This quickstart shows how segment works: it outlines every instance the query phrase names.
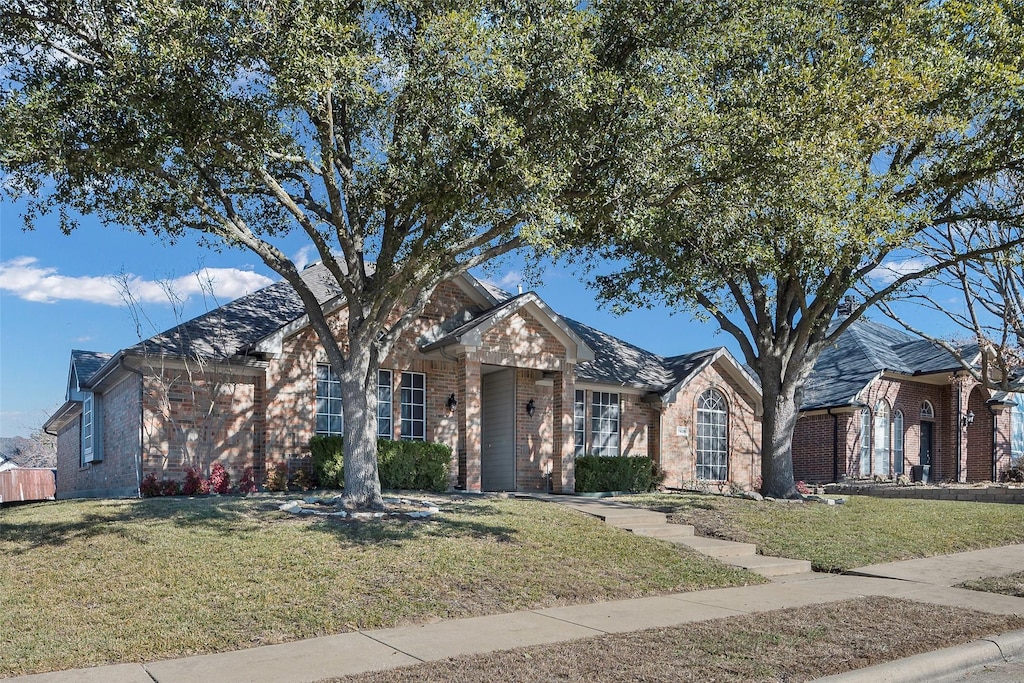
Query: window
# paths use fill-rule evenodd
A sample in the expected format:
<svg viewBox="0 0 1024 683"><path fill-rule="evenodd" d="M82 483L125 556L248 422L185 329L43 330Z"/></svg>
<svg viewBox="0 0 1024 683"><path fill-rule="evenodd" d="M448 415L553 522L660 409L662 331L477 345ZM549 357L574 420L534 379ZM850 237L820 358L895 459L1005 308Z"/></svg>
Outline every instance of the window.
<svg viewBox="0 0 1024 683"><path fill-rule="evenodd" d="M902 411L896 410L893 415L893 452L894 470L896 474L904 474L904 417Z"/></svg>
<svg viewBox="0 0 1024 683"><path fill-rule="evenodd" d="M921 409L921 418L926 419L934 419L935 415L933 405L928 401L923 401Z"/></svg>
<svg viewBox="0 0 1024 683"><path fill-rule="evenodd" d="M699 480L724 481L728 479L728 415L726 402L721 393L714 389L709 389L701 394L697 399L696 473Z"/></svg>
<svg viewBox="0 0 1024 683"><path fill-rule="evenodd" d="M316 410L316 434L340 436L344 435L342 409L342 401L340 383L331 366L325 364L317 365Z"/></svg>
<svg viewBox="0 0 1024 683"><path fill-rule="evenodd" d="M619 424L620 420L619 393L599 392L593 392L591 425L592 439L592 454L599 456L619 456Z"/></svg>
<svg viewBox="0 0 1024 683"><path fill-rule="evenodd" d="M392 402L393 398L392 375L391 370L378 370L377 402L377 432L379 438L393 439L393 407Z"/></svg>
<svg viewBox="0 0 1024 683"><path fill-rule="evenodd" d="M573 413L574 417L574 453L577 457L585 455L586 449L586 440L585 391L581 390L575 390Z"/></svg>
<svg viewBox="0 0 1024 683"><path fill-rule="evenodd" d="M1024 394L1020 393L1016 393L1011 395L1014 402L1011 415L1011 456L1015 465L1024 457Z"/></svg>
<svg viewBox="0 0 1024 683"><path fill-rule="evenodd" d="M99 397L92 393L84 393L81 421L81 447L80 466L90 463L102 461L102 444L100 430L100 402Z"/></svg>
<svg viewBox="0 0 1024 683"><path fill-rule="evenodd" d="M425 439L425 375L421 373L403 372L401 376L401 439L421 441Z"/></svg>
<svg viewBox="0 0 1024 683"><path fill-rule="evenodd" d="M871 438L871 415L869 409L865 408L861 410L860 450L860 476L865 477L870 476Z"/></svg>
<svg viewBox="0 0 1024 683"><path fill-rule="evenodd" d="M874 420L874 456L873 469L875 474L886 475L891 471L889 465L891 445L890 416L890 408L886 401L882 400L876 404Z"/></svg>

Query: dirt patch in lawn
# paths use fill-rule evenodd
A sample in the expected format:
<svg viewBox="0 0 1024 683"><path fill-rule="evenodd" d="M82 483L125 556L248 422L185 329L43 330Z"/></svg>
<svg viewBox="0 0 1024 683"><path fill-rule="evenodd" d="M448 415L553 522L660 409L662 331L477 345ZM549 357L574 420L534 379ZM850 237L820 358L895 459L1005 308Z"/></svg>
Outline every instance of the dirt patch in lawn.
<svg viewBox="0 0 1024 683"><path fill-rule="evenodd" d="M454 658L398 669L336 679L331 679L338 682L390 683L423 681L464 683L492 681L498 671L503 681L640 681L742 683L753 681L806 681L971 641L982 636L1024 628L1024 617L998 615L882 597L869 597L805 608L783 610L644 631Z"/></svg>
<svg viewBox="0 0 1024 683"><path fill-rule="evenodd" d="M958 587L979 591L1001 594L1014 597L1024 597L1024 572L1019 572L1010 575L999 577L986 578L968 581L959 585Z"/></svg>

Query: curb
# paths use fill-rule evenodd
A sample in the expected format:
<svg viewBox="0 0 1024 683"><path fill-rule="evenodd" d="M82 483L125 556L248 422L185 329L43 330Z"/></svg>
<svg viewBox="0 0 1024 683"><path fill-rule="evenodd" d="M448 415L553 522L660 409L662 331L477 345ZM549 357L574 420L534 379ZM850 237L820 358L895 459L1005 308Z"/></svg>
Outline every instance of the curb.
<svg viewBox="0 0 1024 683"><path fill-rule="evenodd" d="M1000 664L1020 658L1024 653L1024 629L1003 634L979 638L969 643L931 652L923 653L902 659L844 673L815 679L816 683L928 683L985 665Z"/></svg>

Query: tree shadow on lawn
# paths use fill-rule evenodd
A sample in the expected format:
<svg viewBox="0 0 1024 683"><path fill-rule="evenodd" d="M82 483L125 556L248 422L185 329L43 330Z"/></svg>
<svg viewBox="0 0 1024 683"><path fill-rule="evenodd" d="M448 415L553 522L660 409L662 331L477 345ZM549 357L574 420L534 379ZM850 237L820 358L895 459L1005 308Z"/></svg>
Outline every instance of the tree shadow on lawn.
<svg viewBox="0 0 1024 683"><path fill-rule="evenodd" d="M444 511L429 519L407 519L399 518L360 520L314 517L307 531L330 534L345 542L360 545L382 544L399 545L405 542L428 537L441 538L490 538L500 543L513 543L521 532L517 528L499 523L489 523L483 518L501 516L498 511L482 506L464 506L452 511Z"/></svg>

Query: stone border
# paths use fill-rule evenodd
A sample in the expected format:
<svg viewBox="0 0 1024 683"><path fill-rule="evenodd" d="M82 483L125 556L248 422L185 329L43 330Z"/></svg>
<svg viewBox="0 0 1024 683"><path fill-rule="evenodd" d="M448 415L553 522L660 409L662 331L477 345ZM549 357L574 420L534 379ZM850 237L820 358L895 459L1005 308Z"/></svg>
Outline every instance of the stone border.
<svg viewBox="0 0 1024 683"><path fill-rule="evenodd" d="M383 497L385 506L419 507L419 510L349 511L341 507L342 498L339 496L330 498L308 497L300 500L294 499L280 505L277 510L295 515L304 515L363 521L409 518L414 519L428 519L441 512L437 503L427 500L416 500L404 498Z"/></svg>
<svg viewBox="0 0 1024 683"><path fill-rule="evenodd" d="M1004 486L989 486L977 488L913 486L908 487L846 484L830 484L825 487L828 494L861 495L893 499L914 499L1015 504L1024 504L1024 488L1011 488Z"/></svg>

